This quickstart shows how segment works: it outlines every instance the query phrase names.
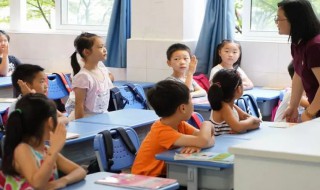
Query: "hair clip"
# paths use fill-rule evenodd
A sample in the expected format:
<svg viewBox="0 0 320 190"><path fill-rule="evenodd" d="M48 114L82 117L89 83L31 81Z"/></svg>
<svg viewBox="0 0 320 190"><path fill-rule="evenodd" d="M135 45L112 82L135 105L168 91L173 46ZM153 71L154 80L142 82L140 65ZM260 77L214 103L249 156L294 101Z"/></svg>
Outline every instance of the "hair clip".
<svg viewBox="0 0 320 190"><path fill-rule="evenodd" d="M220 89L221 87L221 86L220 82L214 82L216 83L212 83L218 86Z"/></svg>
<svg viewBox="0 0 320 190"><path fill-rule="evenodd" d="M20 109L16 109L15 111L20 112L18 113L22 114L22 110Z"/></svg>

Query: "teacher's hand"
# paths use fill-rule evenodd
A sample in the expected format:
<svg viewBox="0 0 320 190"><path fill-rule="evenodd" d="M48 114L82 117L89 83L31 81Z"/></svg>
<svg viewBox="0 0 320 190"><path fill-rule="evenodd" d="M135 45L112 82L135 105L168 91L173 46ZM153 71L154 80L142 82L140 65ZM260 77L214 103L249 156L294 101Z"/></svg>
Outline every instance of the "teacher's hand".
<svg viewBox="0 0 320 190"><path fill-rule="evenodd" d="M294 109L289 106L285 111L284 114L283 119L286 119L286 122L295 123L297 123L298 119L298 111L297 107L296 109Z"/></svg>

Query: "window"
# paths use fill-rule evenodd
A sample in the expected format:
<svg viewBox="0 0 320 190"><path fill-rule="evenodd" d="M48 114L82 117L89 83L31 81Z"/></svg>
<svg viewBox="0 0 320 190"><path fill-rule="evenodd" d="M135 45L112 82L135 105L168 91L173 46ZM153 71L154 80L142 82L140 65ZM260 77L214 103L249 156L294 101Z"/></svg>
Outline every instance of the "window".
<svg viewBox="0 0 320 190"><path fill-rule="evenodd" d="M235 0L236 20L236 27L240 29L235 30L237 31L236 37L252 38L256 37L263 38L280 38L289 39L285 36L279 36L276 25L274 21L274 16L276 16L278 7L277 6L278 0ZM310 0L313 7L320 19L320 0Z"/></svg>
<svg viewBox="0 0 320 190"><path fill-rule="evenodd" d="M9 1L1 1L0 4L0 29L8 29L9 27L10 16L10 12Z"/></svg>
<svg viewBox="0 0 320 190"><path fill-rule="evenodd" d="M75 29L98 30L107 30L109 25L114 0L59 0L57 4L56 9L60 11L57 18L57 29Z"/></svg>
<svg viewBox="0 0 320 190"><path fill-rule="evenodd" d="M112 11L114 0L14 0L0 0L0 28L16 30L30 30L35 31L53 29L84 30L89 31L107 31ZM15 22L10 24L10 20Z"/></svg>

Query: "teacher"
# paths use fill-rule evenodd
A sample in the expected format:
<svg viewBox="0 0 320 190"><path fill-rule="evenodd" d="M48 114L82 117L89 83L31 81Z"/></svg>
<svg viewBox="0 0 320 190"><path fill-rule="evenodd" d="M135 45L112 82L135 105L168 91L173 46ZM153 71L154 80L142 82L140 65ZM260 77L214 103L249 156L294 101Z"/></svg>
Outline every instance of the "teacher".
<svg viewBox="0 0 320 190"><path fill-rule="evenodd" d="M298 114L298 107L304 90L310 104L301 115L302 122L307 121L320 116L320 92L319 88L320 80L320 23L309 1L307 0L284 0L278 3L278 8L277 15L275 19L280 35L289 35L289 39L291 40L291 53L293 57L293 62L295 71L292 82L292 94L289 106L283 115L287 122L297 122Z"/></svg>

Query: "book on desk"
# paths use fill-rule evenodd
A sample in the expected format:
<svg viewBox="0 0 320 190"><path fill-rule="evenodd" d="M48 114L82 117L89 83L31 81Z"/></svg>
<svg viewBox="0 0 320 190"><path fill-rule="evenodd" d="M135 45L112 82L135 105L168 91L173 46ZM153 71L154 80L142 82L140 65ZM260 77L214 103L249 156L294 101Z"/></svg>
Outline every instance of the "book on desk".
<svg viewBox="0 0 320 190"><path fill-rule="evenodd" d="M121 173L119 174L115 174L95 181L95 183L113 186L130 188L135 189L159 189L168 186L177 182L177 180L173 179L164 178L147 176L130 174L125 173Z"/></svg>
<svg viewBox="0 0 320 190"><path fill-rule="evenodd" d="M180 153L176 153L174 157L174 160L181 160L200 161L215 162L220 163L227 163L225 164L233 163L234 159L234 155L233 155L229 153L224 153L206 152L200 152L198 153L184 154Z"/></svg>

